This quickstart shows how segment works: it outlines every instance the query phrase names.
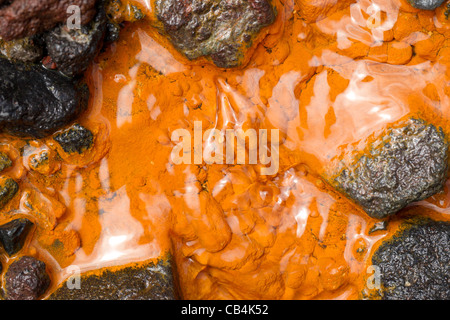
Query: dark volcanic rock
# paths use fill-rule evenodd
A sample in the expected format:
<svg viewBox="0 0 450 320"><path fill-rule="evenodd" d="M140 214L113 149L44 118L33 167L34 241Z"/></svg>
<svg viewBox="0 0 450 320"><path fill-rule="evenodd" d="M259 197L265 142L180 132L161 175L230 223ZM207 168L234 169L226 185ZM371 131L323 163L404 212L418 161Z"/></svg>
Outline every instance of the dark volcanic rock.
<svg viewBox="0 0 450 320"><path fill-rule="evenodd" d="M120 33L121 29L120 24L113 22L115 21L108 20L106 24L106 32L104 40L105 43L108 44L117 41L119 38Z"/></svg>
<svg viewBox="0 0 450 320"><path fill-rule="evenodd" d="M375 253L372 259L372 263L380 268L382 291L382 298L386 300L450 300L450 223L448 222L426 220L419 223L411 221L406 222L407 226L405 230L398 233L391 239L383 243Z"/></svg>
<svg viewBox="0 0 450 320"><path fill-rule="evenodd" d="M46 271L46 264L30 256L24 256L10 265L5 275L6 300L36 300L44 294L50 284L50 279Z"/></svg>
<svg viewBox="0 0 450 320"><path fill-rule="evenodd" d="M106 269L101 275L82 275L79 289L70 289L70 279L59 287L49 298L51 300L172 300L176 298L173 280L171 264L170 260L160 260L156 265L152 263L147 263L141 266L129 267L113 272Z"/></svg>
<svg viewBox="0 0 450 320"><path fill-rule="evenodd" d="M94 16L96 11L95 6L96 0L13 0L9 1L3 1L0 7L0 37L7 41L15 39L23 38L50 30L58 24L66 22L73 12L67 12L69 7L74 5L79 7L81 12L81 24L84 25L91 21Z"/></svg>
<svg viewBox="0 0 450 320"><path fill-rule="evenodd" d="M79 29L69 30L63 25L53 29L45 35L45 40L48 52L53 62L55 62L58 70L68 76L78 75L84 72L100 50L102 46L107 24L106 14L101 8L93 21Z"/></svg>
<svg viewBox="0 0 450 320"><path fill-rule="evenodd" d="M4 207L15 195L17 192L19 188L18 184L12 178L6 177L0 177L0 209Z"/></svg>
<svg viewBox="0 0 450 320"><path fill-rule="evenodd" d="M168 36L175 47L190 59L195 59L201 56L209 56L218 67L227 68L238 66L242 60L246 50L262 28L269 25L275 20L276 12L270 0L163 0L156 0L156 12L158 19L162 22L164 31Z"/></svg>
<svg viewBox="0 0 450 320"><path fill-rule="evenodd" d="M433 10L437 8L445 2L445 0L408 0L409 3L414 7L420 9L429 10Z"/></svg>
<svg viewBox="0 0 450 320"><path fill-rule="evenodd" d="M351 199L361 206L369 216L380 219L393 214L413 202L425 199L441 191L447 179L448 167L448 143L441 129L420 120L410 119L406 124L399 128L390 129L386 135L370 145L369 152L350 165L345 165L333 184Z"/></svg>
<svg viewBox="0 0 450 320"><path fill-rule="evenodd" d="M87 107L89 91L86 85L82 85L56 72L51 71L39 66L27 66L19 63L15 64L0 58L0 113L0 131L19 136L29 136L35 138L42 138L69 124Z"/></svg>
<svg viewBox="0 0 450 320"><path fill-rule="evenodd" d="M59 143L65 152L70 153L74 153L76 152L80 154L91 147L93 143L93 135L91 131L82 126L78 124L74 124L72 127L59 134L55 135L54 139Z"/></svg>
<svg viewBox="0 0 450 320"><path fill-rule="evenodd" d="M21 218L22 219L17 219L10 222L1 226L0 227L0 241L6 253L10 256L14 255L21 250L26 240L27 235L31 230L33 226L33 223L27 219Z"/></svg>

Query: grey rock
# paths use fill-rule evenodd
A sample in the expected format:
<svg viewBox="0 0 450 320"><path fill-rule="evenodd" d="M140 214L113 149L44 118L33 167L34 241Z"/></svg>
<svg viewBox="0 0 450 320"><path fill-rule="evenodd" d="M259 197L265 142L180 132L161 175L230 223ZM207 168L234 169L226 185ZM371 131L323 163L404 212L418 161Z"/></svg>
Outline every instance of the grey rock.
<svg viewBox="0 0 450 320"><path fill-rule="evenodd" d="M448 172L448 142L441 129L417 119L410 119L407 123L397 128L391 128L386 135L371 144L367 153L350 164L344 164L333 184L338 189L360 206L371 217L381 219L397 212L411 203L425 199L441 191L446 181Z"/></svg>

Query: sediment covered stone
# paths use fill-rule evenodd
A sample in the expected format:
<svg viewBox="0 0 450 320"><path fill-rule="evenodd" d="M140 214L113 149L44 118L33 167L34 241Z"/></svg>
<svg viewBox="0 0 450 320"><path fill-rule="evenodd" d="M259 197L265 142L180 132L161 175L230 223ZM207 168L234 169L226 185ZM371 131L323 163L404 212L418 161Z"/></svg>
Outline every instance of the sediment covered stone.
<svg viewBox="0 0 450 320"><path fill-rule="evenodd" d="M91 131L82 126L78 124L74 124L73 126L59 134L55 135L54 139L59 143L64 151L68 153L75 153L75 152L80 154L91 147L93 143L93 135Z"/></svg>
<svg viewBox="0 0 450 320"><path fill-rule="evenodd" d="M113 272L108 269L106 269L99 275L89 273L82 276L79 282L80 286L77 290L73 289L74 280L70 279L63 283L49 298L51 300L171 300L176 298L171 263L171 259L167 260L161 260L156 264L150 262L145 264L127 267Z"/></svg>
<svg viewBox="0 0 450 320"><path fill-rule="evenodd" d="M175 47L191 60L203 56L210 57L218 67L227 68L239 66L246 51L251 45L253 40L263 27L270 25L275 20L276 12L270 0L240 0L232 1L210 0L157 0L155 5L157 18L162 22L164 31Z"/></svg>
<svg viewBox="0 0 450 320"><path fill-rule="evenodd" d="M6 253L10 256L15 254L21 250L26 240L28 234L31 230L33 226L33 223L27 219L23 218L13 220L1 226L0 227L0 241Z"/></svg>
<svg viewBox="0 0 450 320"><path fill-rule="evenodd" d="M18 191L19 187L17 183L14 179L7 177L2 176L1 178L0 176L0 209L4 207L15 195Z"/></svg>
<svg viewBox="0 0 450 320"><path fill-rule="evenodd" d="M81 84L58 73L39 66L30 66L19 63L12 63L5 59L0 58L0 113L0 132L4 132L18 136L29 136L35 138L41 138L49 135L72 122L87 106L89 91L86 85Z"/></svg>
<svg viewBox="0 0 450 320"><path fill-rule="evenodd" d="M399 232L391 239L383 243L373 255L372 264L380 268L381 291L382 298L386 300L450 300L450 250L450 222L424 220L419 222L415 219L404 223L403 230Z"/></svg>
<svg viewBox="0 0 450 320"><path fill-rule="evenodd" d="M17 39L19 40L6 41L0 40L0 53L10 60L15 61L19 61L27 63L31 63L36 62L43 57L43 47L41 42L38 37L27 37L29 38Z"/></svg>
<svg viewBox="0 0 450 320"><path fill-rule="evenodd" d="M6 153L2 152L0 152L0 172L12 166L12 162L8 155Z"/></svg>
<svg viewBox="0 0 450 320"><path fill-rule="evenodd" d="M19 259L10 265L5 275L6 300L36 300L42 296L50 285L50 279L46 271L46 266L44 262L40 261L33 257L28 256L24 256Z"/></svg>
<svg viewBox="0 0 450 320"><path fill-rule="evenodd" d="M47 31L51 29L60 23L64 23L73 15L72 11L68 10L70 6L77 6L80 10L80 21L83 26L91 21L95 14L96 10L95 8L96 0L10 0L4 1L0 4L0 37L6 41L23 38Z"/></svg>
<svg viewBox="0 0 450 320"><path fill-rule="evenodd" d="M448 143L441 129L417 119L411 119L399 127L390 129L387 134L370 145L369 151L362 156L353 163L344 165L334 182L336 187L359 205L369 216L380 219L393 214L413 202L425 199L441 191L447 179L448 167Z"/></svg>

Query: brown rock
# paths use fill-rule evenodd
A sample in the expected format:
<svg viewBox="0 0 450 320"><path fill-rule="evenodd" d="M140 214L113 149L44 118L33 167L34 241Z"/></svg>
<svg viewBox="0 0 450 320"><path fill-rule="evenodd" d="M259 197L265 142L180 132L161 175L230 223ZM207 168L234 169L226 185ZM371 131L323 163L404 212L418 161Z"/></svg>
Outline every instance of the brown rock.
<svg viewBox="0 0 450 320"><path fill-rule="evenodd" d="M84 25L91 21L94 16L96 11L95 6L96 0L14 0L10 1L4 0L0 0L0 37L7 41L26 37L49 30L56 26L58 23L65 22L73 13L67 13L68 7L74 5L79 6L81 13L81 24Z"/></svg>
<svg viewBox="0 0 450 320"><path fill-rule="evenodd" d="M50 279L46 271L46 264L30 256L24 256L10 265L5 275L6 298L9 300L36 300L44 294L50 284Z"/></svg>
<svg viewBox="0 0 450 320"><path fill-rule="evenodd" d="M162 23L162 27L174 46L190 60L205 56L211 59L217 67L226 68L236 67L240 65L246 52L263 27L270 25L275 20L276 11L270 0L251 0L247 1L241 0L230 1L212 0L157 0L155 3L157 19Z"/></svg>

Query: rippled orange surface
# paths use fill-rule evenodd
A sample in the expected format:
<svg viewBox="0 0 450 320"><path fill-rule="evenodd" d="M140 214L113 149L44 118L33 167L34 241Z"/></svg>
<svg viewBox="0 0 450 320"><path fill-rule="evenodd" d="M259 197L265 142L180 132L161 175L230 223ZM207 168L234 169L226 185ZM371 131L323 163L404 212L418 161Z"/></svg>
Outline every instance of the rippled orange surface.
<svg viewBox="0 0 450 320"><path fill-rule="evenodd" d="M68 268L75 264L85 271L159 258L170 252L174 255L182 299L360 299L365 292L371 255L382 241L394 233L405 215L425 215L441 220L450 220L450 181L442 193L408 207L391 219L386 231L368 232L376 222L346 198L331 188L326 181L333 173L339 160L363 150L370 140L382 134L388 126L413 116L427 120L450 134L449 67L450 23L444 16L445 6L433 11L416 10L403 1L390 0L332 1L275 1L279 13L276 22L265 30L267 36L257 45L242 68L227 70L218 69L206 60L188 61L145 20L127 25L118 41L101 54L85 75L92 93L89 109L79 121L95 134L95 147L82 155L67 156L52 139L27 142L1 136L1 148L11 156L15 164L7 173L20 180L20 194L7 206L17 214L37 215L25 206L27 200L41 205L36 233L27 249L50 265L54 288L68 275ZM193 131L195 121L201 121L203 129L280 129L279 172L271 176L261 175L262 165L210 164L174 165L170 156L175 144L171 139L173 131L182 128ZM29 168L29 156L50 149L49 166L41 173ZM151 1L128 1L138 6L152 19ZM381 12L380 19L372 14L375 7Z"/></svg>

